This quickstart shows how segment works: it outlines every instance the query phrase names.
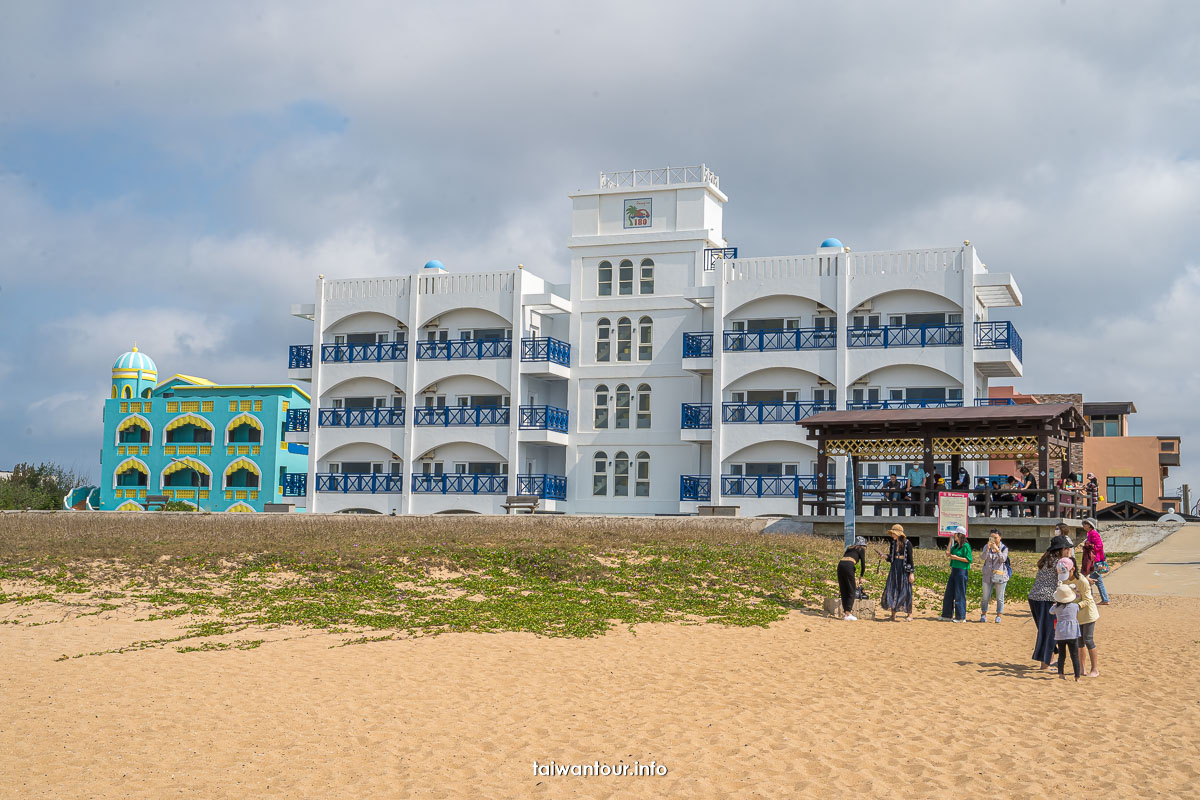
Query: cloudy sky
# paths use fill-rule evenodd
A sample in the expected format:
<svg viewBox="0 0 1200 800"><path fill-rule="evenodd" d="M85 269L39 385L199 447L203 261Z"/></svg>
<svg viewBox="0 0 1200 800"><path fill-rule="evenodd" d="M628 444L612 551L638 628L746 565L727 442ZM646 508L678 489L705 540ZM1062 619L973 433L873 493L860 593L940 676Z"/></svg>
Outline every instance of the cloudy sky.
<svg viewBox="0 0 1200 800"><path fill-rule="evenodd" d="M1027 303L1012 314L1025 341L1025 391L1082 391L1093 400L1134 400L1134 434L1181 433L1185 461L1200 465L1199 377L1191 362L1200 327L1200 3L1062 0L937 3L434 3L67 3L0 0L0 334L0 469L24 460L56 460L97 476L101 412L112 361L136 339L164 373L185 372L228 382L284 380L287 344L309 339L309 323L288 317L289 303L311 300L313 279L411 272L433 257L457 271L507 268L519 262L554 280L567 280L568 191L594 185L598 171L706 162L729 194L725 234L746 255L807 253L829 235L859 250L952 245L971 238L991 268L1016 274ZM1170 482L1200 484L1200 471L1184 467Z"/></svg>

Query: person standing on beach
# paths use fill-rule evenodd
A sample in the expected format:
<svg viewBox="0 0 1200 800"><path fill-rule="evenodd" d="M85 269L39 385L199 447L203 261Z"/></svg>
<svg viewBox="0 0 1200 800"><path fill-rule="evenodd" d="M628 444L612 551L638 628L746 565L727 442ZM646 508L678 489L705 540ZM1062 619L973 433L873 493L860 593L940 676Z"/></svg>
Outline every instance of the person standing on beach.
<svg viewBox="0 0 1200 800"><path fill-rule="evenodd" d="M987 623L987 612L992 594L996 596L996 609L995 622L999 625L1003 613L1006 585L1009 578L1009 548L1003 544L1001 534L994 527L990 532L988 544L983 548L981 565L982 575L982 598L980 623Z"/></svg>
<svg viewBox="0 0 1200 800"><path fill-rule="evenodd" d="M912 621L912 587L914 579L914 568L912 544L908 541L902 525L894 524L886 532L892 539L889 553L884 557L890 564L881 603L883 607L891 612L890 620L895 622L897 609L905 612L905 621Z"/></svg>
<svg viewBox="0 0 1200 800"><path fill-rule="evenodd" d="M1033 585L1028 595L1028 601L1037 632L1032 658L1040 664L1039 669L1044 670L1050 669L1055 653L1054 620L1050 612L1058 582L1056 565L1059 558L1071 556L1073 545L1069 538L1061 533L1063 527L1059 525L1055 527L1056 533L1046 551L1037 563L1038 568Z"/></svg>
<svg viewBox="0 0 1200 800"><path fill-rule="evenodd" d="M947 553L949 557L951 569L944 597L941 615L942 620L961 623L966 621L966 588L968 571L972 562L972 551L967 540L967 531L961 526L954 526L952 539L947 543Z"/></svg>
<svg viewBox="0 0 1200 800"><path fill-rule="evenodd" d="M1079 648L1086 649L1089 659L1089 671L1084 673L1084 677L1094 678L1099 676L1097 648L1094 639L1094 631L1095 625L1099 618L1099 612L1096 606L1091 589L1091 584L1085 574L1080 572L1076 564L1070 575L1069 582L1074 589L1078 598L1079 610L1077 619L1080 627Z"/></svg>
<svg viewBox="0 0 1200 800"><path fill-rule="evenodd" d="M1098 531L1098 521L1094 518L1086 518L1083 523L1086 533L1086 537L1083 544L1083 568L1082 573L1098 588L1101 600L1100 605L1109 605L1109 598L1103 580L1103 574L1108 571L1103 542Z"/></svg>
<svg viewBox="0 0 1200 800"><path fill-rule="evenodd" d="M1049 612L1055 619L1055 639L1058 656L1057 663L1059 678L1065 680L1064 668L1066 654L1070 652L1075 681L1079 682L1081 674L1078 647L1078 639L1080 635L1080 627L1076 617L1080 609L1077 596L1071 584L1063 583L1058 586L1054 595L1054 602Z"/></svg>
<svg viewBox="0 0 1200 800"><path fill-rule="evenodd" d="M851 613L859 584L865 572L867 540L863 537L856 537L853 545L847 548L837 567L837 575L842 606L844 615L843 620L854 621L858 619ZM857 583L854 575L856 563L859 567L859 578Z"/></svg>

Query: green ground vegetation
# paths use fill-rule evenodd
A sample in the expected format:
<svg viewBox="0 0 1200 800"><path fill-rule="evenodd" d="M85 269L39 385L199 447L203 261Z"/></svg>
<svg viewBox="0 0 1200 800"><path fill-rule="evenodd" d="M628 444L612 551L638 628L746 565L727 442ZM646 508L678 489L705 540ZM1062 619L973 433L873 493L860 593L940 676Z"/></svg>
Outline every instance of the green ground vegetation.
<svg viewBox="0 0 1200 800"><path fill-rule="evenodd" d="M202 522L207 516L109 515L97 519L113 529L41 530L57 519L77 526L80 515L56 515L0 525L0 605L0 615L20 624L22 607L52 603L75 615L131 611L140 619L180 619L181 636L135 642L121 652L241 633L237 641L178 644L180 652L253 648L264 642L245 633L294 626L348 635L342 645L449 632L519 631L554 637L593 636L617 626L653 622L766 626L793 611L816 612L826 596L836 593L835 574L841 543L810 536L777 536L712 526L623 531L615 522L595 523L598 530L560 525L540 528L535 521L504 525L465 518L425 523L354 519L305 521L280 528ZM941 601L949 566L943 551L916 551L917 610ZM1015 552L1008 598L1017 602L1028 596L1037 554ZM876 557L874 544L864 584L873 598L881 595L888 566ZM978 603L981 586L977 562L970 574L968 597Z"/></svg>

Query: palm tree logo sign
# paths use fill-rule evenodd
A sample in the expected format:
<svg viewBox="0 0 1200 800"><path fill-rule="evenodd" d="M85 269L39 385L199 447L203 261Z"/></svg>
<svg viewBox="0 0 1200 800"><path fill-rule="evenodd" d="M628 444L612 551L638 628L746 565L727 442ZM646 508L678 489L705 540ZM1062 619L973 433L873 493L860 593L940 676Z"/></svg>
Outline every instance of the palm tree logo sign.
<svg viewBox="0 0 1200 800"><path fill-rule="evenodd" d="M651 223L651 198L627 200L625 204L625 228L645 227L649 227Z"/></svg>

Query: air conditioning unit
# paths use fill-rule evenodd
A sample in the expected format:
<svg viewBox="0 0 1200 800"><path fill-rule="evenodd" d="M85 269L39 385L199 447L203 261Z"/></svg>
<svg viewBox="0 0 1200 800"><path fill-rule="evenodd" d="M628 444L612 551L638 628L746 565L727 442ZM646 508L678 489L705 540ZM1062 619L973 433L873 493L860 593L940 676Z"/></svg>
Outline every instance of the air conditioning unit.
<svg viewBox="0 0 1200 800"><path fill-rule="evenodd" d="M872 310L872 301L866 301L855 308L853 312L863 311L868 312Z"/></svg>
<svg viewBox="0 0 1200 800"><path fill-rule="evenodd" d="M427 394L436 394L438 390L438 386L435 384L431 384L423 391Z"/></svg>
<svg viewBox="0 0 1200 800"><path fill-rule="evenodd" d="M426 461L431 461L435 459L436 455L436 450L430 450L421 456L419 460Z"/></svg>
<svg viewBox="0 0 1200 800"><path fill-rule="evenodd" d="M425 327L434 327L434 328L438 327L440 322L439 318L434 318L425 323Z"/></svg>

